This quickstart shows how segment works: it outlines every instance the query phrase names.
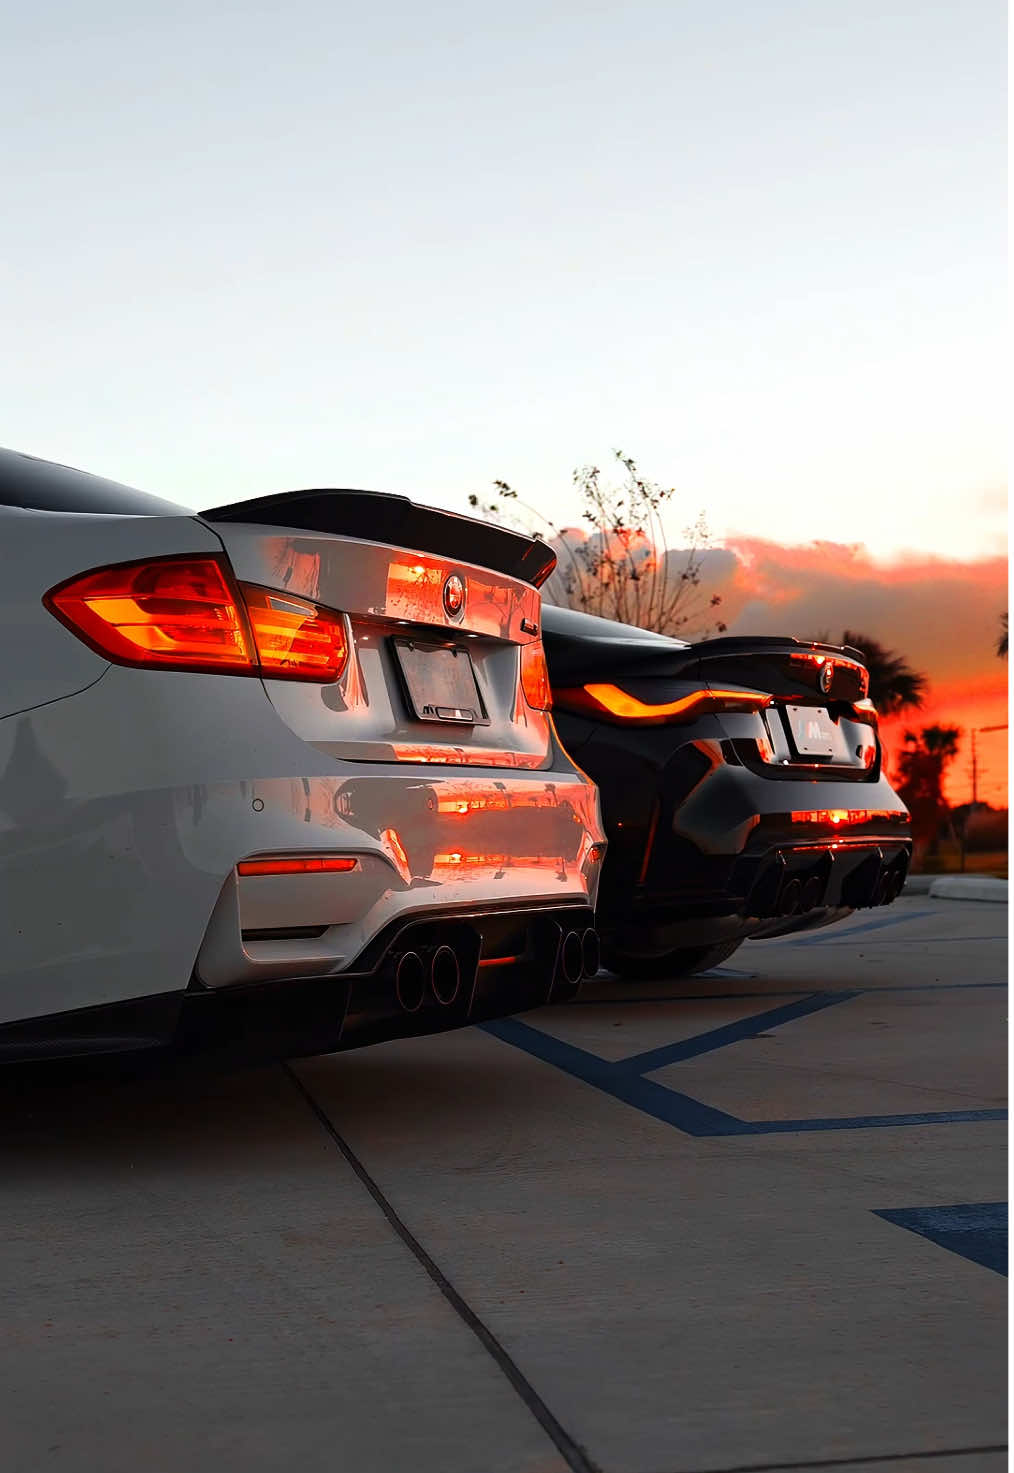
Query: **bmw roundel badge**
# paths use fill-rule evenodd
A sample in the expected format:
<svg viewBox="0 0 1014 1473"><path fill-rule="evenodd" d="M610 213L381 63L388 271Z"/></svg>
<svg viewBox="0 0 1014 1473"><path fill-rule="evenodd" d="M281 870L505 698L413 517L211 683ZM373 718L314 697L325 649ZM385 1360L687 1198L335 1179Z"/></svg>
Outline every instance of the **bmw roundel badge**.
<svg viewBox="0 0 1014 1473"><path fill-rule="evenodd" d="M458 574L451 574L445 581L443 589L443 605L446 615L452 619L460 619L464 611L466 590L464 580Z"/></svg>

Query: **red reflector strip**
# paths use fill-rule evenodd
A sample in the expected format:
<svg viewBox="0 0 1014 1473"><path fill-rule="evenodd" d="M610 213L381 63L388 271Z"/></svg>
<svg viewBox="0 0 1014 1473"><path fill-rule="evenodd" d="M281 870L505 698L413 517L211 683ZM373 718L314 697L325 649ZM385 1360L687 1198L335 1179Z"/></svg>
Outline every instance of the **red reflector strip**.
<svg viewBox="0 0 1014 1473"><path fill-rule="evenodd" d="M348 873L359 868L359 860L349 857L324 856L326 857L270 858L241 861L237 866L238 873L242 876L318 873Z"/></svg>

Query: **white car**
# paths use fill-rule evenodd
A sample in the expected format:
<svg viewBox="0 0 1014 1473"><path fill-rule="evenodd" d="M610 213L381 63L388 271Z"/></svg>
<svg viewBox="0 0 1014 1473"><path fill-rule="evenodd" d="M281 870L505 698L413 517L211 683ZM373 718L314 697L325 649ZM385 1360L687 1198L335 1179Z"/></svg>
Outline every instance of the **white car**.
<svg viewBox="0 0 1014 1473"><path fill-rule="evenodd" d="M599 962L592 913L604 847L596 789L561 750L550 716L538 590L555 561L546 545L506 530L375 492L301 490L197 513L81 471L0 450L0 1059L175 1045L265 1057L322 1051L464 1024L568 995Z"/></svg>

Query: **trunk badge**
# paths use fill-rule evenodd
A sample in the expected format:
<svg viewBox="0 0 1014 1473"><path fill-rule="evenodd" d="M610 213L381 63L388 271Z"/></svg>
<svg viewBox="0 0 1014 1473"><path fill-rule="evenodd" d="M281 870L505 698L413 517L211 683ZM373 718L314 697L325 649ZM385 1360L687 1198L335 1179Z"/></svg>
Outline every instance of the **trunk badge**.
<svg viewBox="0 0 1014 1473"><path fill-rule="evenodd" d="M446 579L443 589L443 607L448 618L458 620L463 615L465 603L466 591L464 582L458 574L452 574Z"/></svg>
<svg viewBox="0 0 1014 1473"><path fill-rule="evenodd" d="M819 677L819 683L821 690L824 694L830 694L834 682L835 670L835 666L833 661L829 659L825 661L821 667Z"/></svg>

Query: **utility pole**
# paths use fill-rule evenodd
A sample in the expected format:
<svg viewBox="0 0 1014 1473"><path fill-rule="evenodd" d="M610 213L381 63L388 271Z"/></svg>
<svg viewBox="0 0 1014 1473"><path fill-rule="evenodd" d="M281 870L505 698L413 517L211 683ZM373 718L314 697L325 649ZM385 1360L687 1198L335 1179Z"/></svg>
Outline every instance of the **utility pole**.
<svg viewBox="0 0 1014 1473"><path fill-rule="evenodd" d="M1008 729L1008 723L1003 723L979 728L971 728L972 781L972 799L973 807L978 801L978 771L976 737L980 733L996 732Z"/></svg>
<svg viewBox="0 0 1014 1473"><path fill-rule="evenodd" d="M1003 723L979 728L971 728L971 770L972 798L971 807L963 823L960 836L960 871L965 872L966 839L968 822L978 803L978 770L976 737L980 733L996 732L1008 729L1008 723Z"/></svg>

